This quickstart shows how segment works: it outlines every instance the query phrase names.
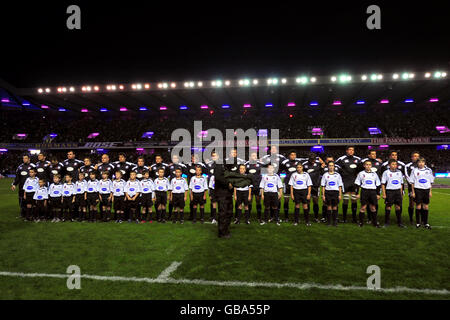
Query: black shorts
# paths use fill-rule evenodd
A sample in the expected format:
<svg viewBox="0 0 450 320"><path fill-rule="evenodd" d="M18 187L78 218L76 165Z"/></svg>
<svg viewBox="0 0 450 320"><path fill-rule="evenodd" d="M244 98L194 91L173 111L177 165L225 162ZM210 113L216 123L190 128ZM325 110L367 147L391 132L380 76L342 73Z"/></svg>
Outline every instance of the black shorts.
<svg viewBox="0 0 450 320"><path fill-rule="evenodd" d="M264 204L265 208L269 208L271 207L273 208L278 207L279 203L278 194L277 192L264 192Z"/></svg>
<svg viewBox="0 0 450 320"><path fill-rule="evenodd" d="M109 198L111 194L109 193L107 194L99 194L101 201L100 199L100 204L103 206L110 206L111 204L111 200L109 200Z"/></svg>
<svg viewBox="0 0 450 320"><path fill-rule="evenodd" d="M99 196L97 192L89 193L88 191L87 196L87 205L92 206L96 206L97 204L98 196Z"/></svg>
<svg viewBox="0 0 450 320"><path fill-rule="evenodd" d="M172 193L172 202L173 208L179 208L183 210L185 206L184 195L186 194L182 193Z"/></svg>
<svg viewBox="0 0 450 320"><path fill-rule="evenodd" d="M127 200L124 202L127 208L130 209L137 209L139 206L139 201L137 197L136 200Z"/></svg>
<svg viewBox="0 0 450 320"><path fill-rule="evenodd" d="M86 201L84 196L85 196L84 192L83 194L76 194L75 198L75 202L76 206L81 207L85 207L87 205L87 201Z"/></svg>
<svg viewBox="0 0 450 320"><path fill-rule="evenodd" d="M114 200L113 205L114 203L114 209L116 212L119 211L123 211L125 208L126 201L125 200L125 196L114 196Z"/></svg>
<svg viewBox="0 0 450 320"><path fill-rule="evenodd" d="M148 193L142 193L140 199L140 205L143 207L151 207L153 206L152 193L152 192Z"/></svg>
<svg viewBox="0 0 450 320"><path fill-rule="evenodd" d="M52 209L60 209L62 207L61 198L62 197L49 197L48 206Z"/></svg>
<svg viewBox="0 0 450 320"><path fill-rule="evenodd" d="M308 203L307 197L308 191L307 189L293 189L294 200L295 204L303 203L304 204Z"/></svg>
<svg viewBox="0 0 450 320"><path fill-rule="evenodd" d="M354 192L356 192L356 188L354 183L355 179L351 180L344 180L343 182L344 188L343 193Z"/></svg>
<svg viewBox="0 0 450 320"><path fill-rule="evenodd" d="M337 206L339 203L339 191L335 190L325 190L325 204L328 206Z"/></svg>
<svg viewBox="0 0 450 320"><path fill-rule="evenodd" d="M217 199L215 197L214 189L210 188L209 191L209 195L211 203L212 202L217 202Z"/></svg>
<svg viewBox="0 0 450 320"><path fill-rule="evenodd" d="M237 197L236 203L239 205L244 204L244 206L248 206L249 205L249 201L248 199L249 195L249 191L244 191L236 190L236 199Z"/></svg>
<svg viewBox="0 0 450 320"><path fill-rule="evenodd" d="M46 208L45 200L35 200L35 205L38 210L45 210Z"/></svg>
<svg viewBox="0 0 450 320"><path fill-rule="evenodd" d="M385 202L386 206L390 206L395 205L401 206L402 204L403 199L402 194L400 189L395 190L391 190L387 189L386 192L386 197Z"/></svg>
<svg viewBox="0 0 450 320"><path fill-rule="evenodd" d="M26 192L25 195L26 193L26 198L23 203L26 205L30 204L33 205L34 205L34 201L35 202L33 198L35 193L36 192Z"/></svg>
<svg viewBox="0 0 450 320"><path fill-rule="evenodd" d="M73 196L69 196L67 197L63 197L62 208L65 209L73 210L73 207L74 205L72 201L73 201Z"/></svg>
<svg viewBox="0 0 450 320"><path fill-rule="evenodd" d="M205 193L203 192L193 192L193 197L192 204L195 205L204 205L206 202L207 201L203 198Z"/></svg>
<svg viewBox="0 0 450 320"><path fill-rule="evenodd" d="M157 208L160 204L161 205L165 206L167 203L167 191L155 191L156 197L155 205Z"/></svg>
<svg viewBox="0 0 450 320"><path fill-rule="evenodd" d="M378 201L377 197L377 193L375 189L367 189L361 188L360 201L362 206L363 205L377 205Z"/></svg>
<svg viewBox="0 0 450 320"><path fill-rule="evenodd" d="M429 197L430 189L422 189L414 188L415 196L415 203L418 204L429 204Z"/></svg>

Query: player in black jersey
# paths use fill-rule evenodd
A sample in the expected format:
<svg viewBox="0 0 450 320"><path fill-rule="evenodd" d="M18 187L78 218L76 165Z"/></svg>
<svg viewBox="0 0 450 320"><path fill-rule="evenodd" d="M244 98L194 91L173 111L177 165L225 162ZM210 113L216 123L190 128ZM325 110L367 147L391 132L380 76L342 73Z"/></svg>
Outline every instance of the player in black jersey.
<svg viewBox="0 0 450 320"><path fill-rule="evenodd" d="M354 155L354 147L349 145L346 149L346 155L343 156L337 159L336 163L340 168L340 174L342 178L344 186L343 191L344 192L342 208L343 212L343 222L346 223L347 215L348 203L351 199L352 223L358 223L356 214L357 212L357 199L356 195L354 182L358 173L362 170L361 158Z"/></svg>
<svg viewBox="0 0 450 320"><path fill-rule="evenodd" d="M72 181L76 181L78 178L78 169L83 165L82 161L75 158L75 154L74 151L70 150L67 154L67 159L63 161L64 171L65 169L65 174L70 174L72 179Z"/></svg>
<svg viewBox="0 0 450 320"><path fill-rule="evenodd" d="M30 159L29 155L23 155L22 160L24 162L17 167L16 172L15 178L11 186L11 190L15 192L17 185L19 189L18 194L19 202L21 217L25 219L26 213L25 206L25 202L23 201L24 193L23 187L25 182L29 176L29 170L35 168L34 164L30 163Z"/></svg>
<svg viewBox="0 0 450 320"><path fill-rule="evenodd" d="M158 178L159 176L159 169L161 169L161 167L164 171L164 177L168 177L169 176L169 172L168 169L169 165L163 162L163 159L161 155L157 154L155 156L155 162L150 166L151 176L149 176L153 179Z"/></svg>
<svg viewBox="0 0 450 320"><path fill-rule="evenodd" d="M134 166L132 163L126 161L126 154L122 152L120 152L118 156L119 160L111 164L114 166L114 172L118 171L118 170L122 172L122 177L126 182L129 178L129 175L132 170ZM112 175L109 176L112 178Z"/></svg>
<svg viewBox="0 0 450 320"><path fill-rule="evenodd" d="M145 164L145 159L143 156L139 156L137 159L137 163L132 169L132 171L136 172L136 176L137 180L141 180L144 179L144 173L147 171L149 171L149 169Z"/></svg>
<svg viewBox="0 0 450 320"><path fill-rule="evenodd" d="M97 174L95 171L96 171L93 165L92 164L91 160L89 157L85 157L83 161L84 163L84 165L79 168L79 172L84 174L84 176L86 180L90 178L89 177L90 172L94 172Z"/></svg>
<svg viewBox="0 0 450 320"><path fill-rule="evenodd" d="M54 156L50 159L51 162L49 168L49 176L50 184L53 180L55 175L59 175L61 178L64 172L64 167L62 163L57 161L59 160Z"/></svg>
<svg viewBox="0 0 450 320"><path fill-rule="evenodd" d="M46 158L45 154L41 152L41 153L38 154L38 160L35 165L36 166L37 174L37 178L40 179L44 179L46 183L47 187L48 186L49 178L49 170L50 162L46 160Z"/></svg>

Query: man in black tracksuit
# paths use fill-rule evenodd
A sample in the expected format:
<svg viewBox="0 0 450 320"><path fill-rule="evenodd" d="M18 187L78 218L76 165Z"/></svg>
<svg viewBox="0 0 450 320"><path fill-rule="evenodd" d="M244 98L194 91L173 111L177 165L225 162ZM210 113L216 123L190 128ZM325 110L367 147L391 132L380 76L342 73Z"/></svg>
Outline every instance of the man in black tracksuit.
<svg viewBox="0 0 450 320"><path fill-rule="evenodd" d="M19 189L18 193L20 210L21 217L25 219L26 215L25 208L24 196L24 192L23 187L25 182L29 176L29 170L35 168L34 164L30 163L30 159L29 155L23 155L23 163L19 165L17 169L16 168L16 173L15 178L11 186L11 190L15 192L17 185Z"/></svg>
<svg viewBox="0 0 450 320"><path fill-rule="evenodd" d="M218 238L230 238L230 233L229 229L233 213L233 189L232 187L225 177L226 165L216 163L214 171L215 187L215 196L218 202Z"/></svg>

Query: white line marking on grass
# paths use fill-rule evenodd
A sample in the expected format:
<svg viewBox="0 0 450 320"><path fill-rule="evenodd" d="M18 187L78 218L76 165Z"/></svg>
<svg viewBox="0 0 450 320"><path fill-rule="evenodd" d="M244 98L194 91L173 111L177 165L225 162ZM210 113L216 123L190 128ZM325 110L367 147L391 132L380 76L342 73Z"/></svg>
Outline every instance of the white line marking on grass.
<svg viewBox="0 0 450 320"><path fill-rule="evenodd" d="M181 262L173 262L170 266L163 271L157 278L144 278L132 277L110 276L105 276L82 274L79 277L86 279L106 281L144 282L148 283L177 284L186 284L210 286L243 287L287 288L293 288L301 290L306 290L314 288L324 290L355 291L371 291L389 293L402 293L400 292L444 295L449 295L450 291L443 289L423 289L403 287L383 288L375 290L371 290L363 286L344 286L339 284L335 285L327 285L312 283L282 283L260 282L223 281L219 281L198 279L176 279L168 277L177 269ZM66 278L71 275L68 274L25 273L17 272L8 272L2 271L0 276L18 277L25 278Z"/></svg>
<svg viewBox="0 0 450 320"><path fill-rule="evenodd" d="M159 280L168 280L171 273L172 273L180 266L182 262L173 261L171 265L161 272L159 276L156 278Z"/></svg>

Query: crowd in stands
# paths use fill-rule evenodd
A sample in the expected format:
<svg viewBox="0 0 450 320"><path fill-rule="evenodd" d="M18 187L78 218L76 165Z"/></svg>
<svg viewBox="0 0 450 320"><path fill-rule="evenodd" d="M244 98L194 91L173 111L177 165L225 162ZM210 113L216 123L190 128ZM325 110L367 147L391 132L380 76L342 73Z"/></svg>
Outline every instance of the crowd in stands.
<svg viewBox="0 0 450 320"><path fill-rule="evenodd" d="M162 113L151 113L139 112L135 114L122 112L118 115L111 113L89 113L74 115L63 113L52 114L39 111L0 111L2 128L0 135L1 142L14 142L13 136L18 133L24 133L28 135L23 142L34 143L43 142L44 137L51 133L58 134L52 141L58 142L117 141L124 142L143 141L148 139L142 137L144 132L154 132L151 141L158 142L170 140L171 133L178 128L185 128L193 132L193 120L202 120L204 129L215 128L222 130L234 128L250 129L280 129L280 138L312 138L311 127L320 127L323 131L323 138L358 138L371 137L368 127L377 127L382 132L376 137L399 137L403 138L424 137L445 135L436 130L436 126L450 126L450 108L444 106L417 108L402 108L396 109L385 106L379 107L343 110L336 107L326 111L310 109L306 110L290 109L262 111L258 110L247 110L240 112L225 112L221 110L211 113L212 109L200 112L187 111L169 115ZM87 138L90 134L98 131L98 136L94 138Z"/></svg>

